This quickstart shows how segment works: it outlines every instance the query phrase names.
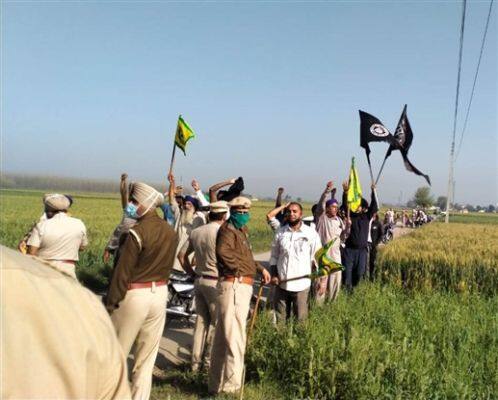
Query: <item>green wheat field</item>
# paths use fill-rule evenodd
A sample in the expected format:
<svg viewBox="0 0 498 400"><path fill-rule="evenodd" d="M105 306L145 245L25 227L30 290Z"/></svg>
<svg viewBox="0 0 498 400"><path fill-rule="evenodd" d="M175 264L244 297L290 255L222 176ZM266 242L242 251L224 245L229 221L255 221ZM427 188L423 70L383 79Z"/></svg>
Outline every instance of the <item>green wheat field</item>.
<svg viewBox="0 0 498 400"><path fill-rule="evenodd" d="M305 323L275 327L267 313L261 313L247 352L247 376L245 399L498 399L498 214L471 214L455 216L450 226L434 222L393 241L379 251L376 282L363 282L351 296L343 292L335 303L312 308L309 319ZM83 220L88 229L89 247L82 255L77 271L81 283L98 293L106 289L110 268L101 261L103 249L122 212L118 196L87 193L77 193L71 215ZM40 191L0 190L0 243L13 248L43 211ZM189 399L207 398L205 374L193 375L185 369L171 369L162 380L155 380L152 398ZM255 252L268 251L273 235L265 222L265 215L274 205L268 202L254 202L250 224L250 238ZM304 214L309 215L309 204Z"/></svg>

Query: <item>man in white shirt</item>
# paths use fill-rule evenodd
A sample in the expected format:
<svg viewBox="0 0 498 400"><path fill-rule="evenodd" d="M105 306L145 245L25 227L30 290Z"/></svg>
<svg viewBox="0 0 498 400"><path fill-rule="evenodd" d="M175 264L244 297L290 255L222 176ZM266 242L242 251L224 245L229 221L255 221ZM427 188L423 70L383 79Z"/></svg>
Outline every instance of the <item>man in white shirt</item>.
<svg viewBox="0 0 498 400"><path fill-rule="evenodd" d="M27 242L28 250L28 254L35 255L48 261L59 269L76 279L75 265L79 258L79 252L85 248L88 243L85 226L81 220L68 216L67 211L71 204L71 200L67 196L60 194L46 194L43 199L47 219L40 222L34 227Z"/></svg>
<svg viewBox="0 0 498 400"><path fill-rule="evenodd" d="M307 319L308 311L308 298L311 281L308 277L293 280L295 278L311 274L315 254L321 247L320 239L316 231L302 222L302 207L299 203L293 202L288 205L288 224L278 230L272 244L270 263L273 284L277 285L275 295L275 306L278 321L283 321L294 315L299 320Z"/></svg>

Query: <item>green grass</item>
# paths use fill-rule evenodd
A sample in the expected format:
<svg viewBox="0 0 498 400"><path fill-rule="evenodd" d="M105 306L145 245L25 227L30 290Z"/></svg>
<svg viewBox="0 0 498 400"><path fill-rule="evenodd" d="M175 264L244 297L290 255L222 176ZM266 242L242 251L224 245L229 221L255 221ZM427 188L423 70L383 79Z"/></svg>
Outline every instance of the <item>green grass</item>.
<svg viewBox="0 0 498 400"><path fill-rule="evenodd" d="M450 223L467 223L490 224L498 224L498 213L480 213L475 212L466 214L454 213L450 213ZM444 220L444 218L441 219Z"/></svg>
<svg viewBox="0 0 498 400"><path fill-rule="evenodd" d="M484 298L477 295L462 296L454 293L429 293L405 292L392 286L383 286L367 283L362 285L351 295L342 294L337 302L313 309L306 323L275 328L267 315L260 319L246 359L250 382L279 383L283 398L397 399L494 399L498 392L498 297Z"/></svg>
<svg viewBox="0 0 498 400"><path fill-rule="evenodd" d="M217 396L210 396L207 390L207 385L208 377L206 373L200 374L194 374L184 368L178 368L164 371L164 376L160 379L154 379L151 395L151 399L191 400L216 398L218 400L230 400L239 399L238 395L221 394ZM277 385L270 383L265 383L249 382L244 389L244 400L260 400L283 399Z"/></svg>

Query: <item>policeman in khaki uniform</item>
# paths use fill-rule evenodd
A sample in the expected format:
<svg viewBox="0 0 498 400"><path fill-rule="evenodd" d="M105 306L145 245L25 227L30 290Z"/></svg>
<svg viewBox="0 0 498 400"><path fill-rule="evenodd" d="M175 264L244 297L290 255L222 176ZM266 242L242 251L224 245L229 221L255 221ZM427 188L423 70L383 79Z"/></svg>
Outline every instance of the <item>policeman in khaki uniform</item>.
<svg viewBox="0 0 498 400"><path fill-rule="evenodd" d="M46 194L43 198L46 218L42 218L31 231L27 243L29 255L35 255L43 259L48 261L57 268L76 279L75 267L76 263L79 259L79 252L85 248L88 243L85 226L81 220L68 216L67 211L72 203L72 199L65 195L61 194Z"/></svg>
<svg viewBox="0 0 498 400"><path fill-rule="evenodd" d="M178 241L177 235L168 223L157 215L156 208L164 202L164 197L153 188L143 183L132 183L130 190L130 201L124 210L127 216L138 220L137 224L131 228L122 248L120 257L113 274L106 301L106 306L109 312L124 354L128 356L134 343L134 362L131 387L133 400L148 399L150 395L153 369L165 323L167 296L167 282L171 270Z"/></svg>
<svg viewBox="0 0 498 400"><path fill-rule="evenodd" d="M217 287L219 275L217 267L216 248L216 239L219 228L224 223L229 210L227 202L223 201L217 201L210 204L209 223L193 230L188 240L180 251L178 258L182 266L187 272L196 276L195 287L195 304L197 316L193 337L192 356L192 371L198 371L203 361L203 355L205 352L204 367L208 370L210 363L210 357L214 328L216 324L216 309ZM192 268L189 257L194 251L196 263L195 272Z"/></svg>
<svg viewBox="0 0 498 400"><path fill-rule="evenodd" d="M214 394L222 392L232 393L241 389L246 341L246 323L250 307L250 300L252 295L254 279L257 271L262 272L264 284L268 284L271 278L269 272L254 260L248 240L246 224L249 220L250 199L242 197L237 197L230 202L230 219L219 228L216 244L216 252L220 279L218 285L217 312L217 321L211 357L211 364L209 374L209 393Z"/></svg>
<svg viewBox="0 0 498 400"><path fill-rule="evenodd" d="M126 362L110 319L100 300L92 293L80 285L70 274L62 272L52 264L0 246L1 262L0 280L2 333L0 346L2 370L0 388L0 399L131 399Z"/></svg>

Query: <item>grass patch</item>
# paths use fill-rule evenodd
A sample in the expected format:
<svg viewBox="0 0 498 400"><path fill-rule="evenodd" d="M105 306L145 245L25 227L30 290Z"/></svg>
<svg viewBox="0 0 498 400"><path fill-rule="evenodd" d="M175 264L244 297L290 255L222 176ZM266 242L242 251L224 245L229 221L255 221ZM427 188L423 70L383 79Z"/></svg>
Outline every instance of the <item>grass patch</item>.
<svg viewBox="0 0 498 400"><path fill-rule="evenodd" d="M367 283L360 286L353 295L341 295L337 302L313 309L308 320L301 324L292 324L275 328L267 315L260 318L247 357L249 377L252 382L268 383L281 382L285 398L323 398L356 399L390 398L394 399L493 398L498 392L498 336L498 302L497 298L486 299L476 295L463 296L453 293L425 293L406 292L392 286L383 286Z"/></svg>

